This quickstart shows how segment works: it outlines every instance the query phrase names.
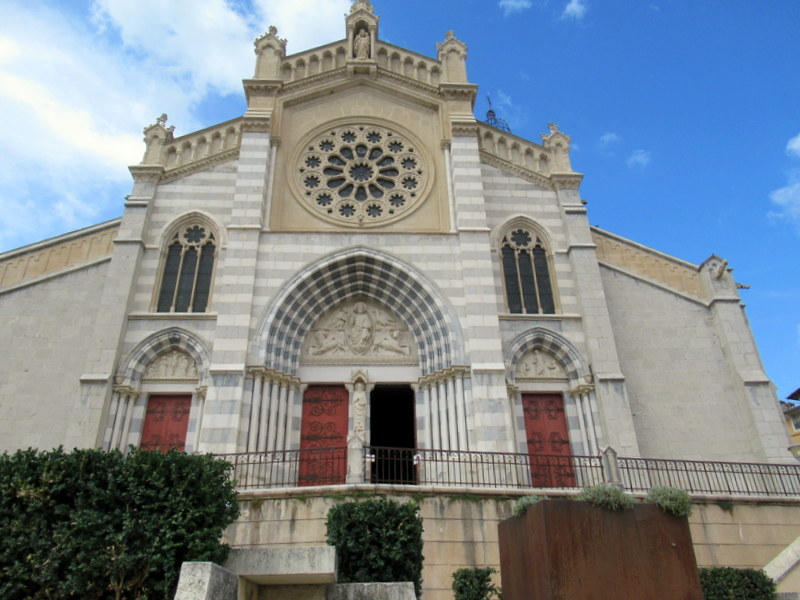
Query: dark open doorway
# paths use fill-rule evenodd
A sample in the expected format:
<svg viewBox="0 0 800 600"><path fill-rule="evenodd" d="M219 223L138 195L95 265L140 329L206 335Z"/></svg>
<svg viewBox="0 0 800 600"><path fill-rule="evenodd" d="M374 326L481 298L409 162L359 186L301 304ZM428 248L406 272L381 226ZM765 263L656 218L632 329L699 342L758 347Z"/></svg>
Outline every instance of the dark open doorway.
<svg viewBox="0 0 800 600"><path fill-rule="evenodd" d="M416 435L414 392L409 385L377 385L370 394L370 438L375 460L372 466L371 481L375 483L417 484L415 460Z"/></svg>

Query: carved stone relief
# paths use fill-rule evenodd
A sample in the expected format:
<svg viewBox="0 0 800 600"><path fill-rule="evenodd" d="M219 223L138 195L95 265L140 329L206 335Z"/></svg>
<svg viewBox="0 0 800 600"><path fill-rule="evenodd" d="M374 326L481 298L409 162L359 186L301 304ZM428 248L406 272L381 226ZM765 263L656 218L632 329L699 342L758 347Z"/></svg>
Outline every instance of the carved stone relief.
<svg viewBox="0 0 800 600"><path fill-rule="evenodd" d="M516 379L554 379L563 380L567 379L567 375L562 366L551 354L539 349L535 349L526 353L519 362L516 369Z"/></svg>
<svg viewBox="0 0 800 600"><path fill-rule="evenodd" d="M310 330L303 347L302 360L306 363L338 363L361 362L396 364L416 364L416 345L410 332L403 322L396 316L377 303L367 299L355 299L338 306L321 317Z"/></svg>
<svg viewBox="0 0 800 600"><path fill-rule="evenodd" d="M197 368L193 359L185 353L178 350L174 350L161 355L148 366L144 376L144 380L191 380L193 381L197 379Z"/></svg>

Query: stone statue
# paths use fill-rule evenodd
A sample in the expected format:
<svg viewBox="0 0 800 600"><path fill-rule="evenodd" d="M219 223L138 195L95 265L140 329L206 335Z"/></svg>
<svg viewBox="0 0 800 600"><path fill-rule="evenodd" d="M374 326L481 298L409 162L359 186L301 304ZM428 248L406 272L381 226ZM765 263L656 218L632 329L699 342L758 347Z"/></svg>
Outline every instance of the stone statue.
<svg viewBox="0 0 800 600"><path fill-rule="evenodd" d="M356 59L361 60L366 60L370 58L370 37L368 31L362 28L355 38L354 43L354 54Z"/></svg>
<svg viewBox="0 0 800 600"><path fill-rule="evenodd" d="M354 424L353 426L354 432L358 437L363 439L363 435L365 431L366 409L367 404L366 395L365 383L359 380L355 384L353 395L353 416Z"/></svg>

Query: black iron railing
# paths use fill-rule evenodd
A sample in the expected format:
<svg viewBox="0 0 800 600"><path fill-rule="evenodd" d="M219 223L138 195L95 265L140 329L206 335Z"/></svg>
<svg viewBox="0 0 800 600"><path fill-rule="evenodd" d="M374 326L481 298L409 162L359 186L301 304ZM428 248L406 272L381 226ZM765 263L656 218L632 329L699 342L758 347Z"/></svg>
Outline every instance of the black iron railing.
<svg viewBox="0 0 800 600"><path fill-rule="evenodd" d="M675 460L617 457L610 448L600 456L561 456L492 452L479 452L373 447L349 449L333 448L222 455L233 464L238 489L245 490L318 485L341 485L347 483L363 483L481 488L542 489L576 489L604 482L618 484L632 492L645 492L656 485L666 485L683 489L692 494L781 497L800 497L800 464L776 464Z"/></svg>
<svg viewBox="0 0 800 600"><path fill-rule="evenodd" d="M347 447L254 453L244 453L221 455L234 465L234 477L240 490L321 485L335 485L345 483L347 468Z"/></svg>
<svg viewBox="0 0 800 600"><path fill-rule="evenodd" d="M694 494L709 494L783 496L800 496L800 464L770 464L635 458L618 457L617 461L623 486L630 491L646 491L655 486L664 485L683 489Z"/></svg>

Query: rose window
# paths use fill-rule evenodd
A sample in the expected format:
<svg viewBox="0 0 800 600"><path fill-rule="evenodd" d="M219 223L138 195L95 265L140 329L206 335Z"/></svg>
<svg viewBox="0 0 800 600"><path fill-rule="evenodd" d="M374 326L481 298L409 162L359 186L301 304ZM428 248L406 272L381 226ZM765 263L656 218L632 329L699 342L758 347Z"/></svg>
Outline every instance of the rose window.
<svg viewBox="0 0 800 600"><path fill-rule="evenodd" d="M315 212L335 221L358 225L382 222L401 216L416 206L429 181L424 159L413 142L403 135L381 126L355 125L327 130L310 141L299 156L295 181L308 206Z"/></svg>

